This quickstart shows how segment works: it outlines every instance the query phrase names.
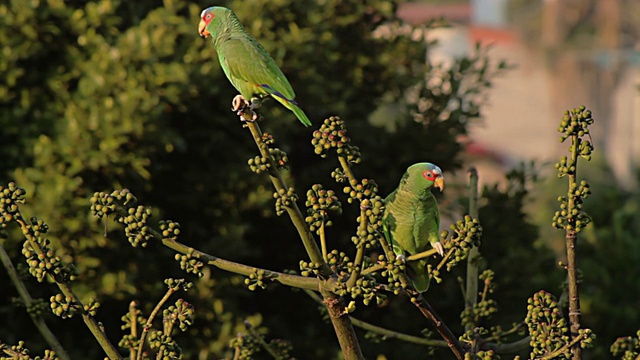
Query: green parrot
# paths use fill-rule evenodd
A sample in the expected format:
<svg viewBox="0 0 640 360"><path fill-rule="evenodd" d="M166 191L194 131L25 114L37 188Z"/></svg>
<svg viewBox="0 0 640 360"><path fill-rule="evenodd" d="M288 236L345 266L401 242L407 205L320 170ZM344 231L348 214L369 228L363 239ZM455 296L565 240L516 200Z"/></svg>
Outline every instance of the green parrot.
<svg viewBox="0 0 640 360"><path fill-rule="evenodd" d="M417 163L410 166L403 176L397 188L385 198L385 210L383 216L383 229L387 242L391 245L396 256L404 261L406 254L412 255L426 251L433 247L442 257L445 252L439 240L439 225L440 221L437 201L430 189L435 186L442 191L444 187L444 180L441 169L436 165L429 163ZM430 277L427 272L427 258L407 263L407 275L412 280L414 288L421 293L429 289Z"/></svg>
<svg viewBox="0 0 640 360"><path fill-rule="evenodd" d="M213 6L202 11L199 26L199 32L201 36L205 37L211 36L213 45L217 52L222 69L231 83L241 93L233 99L234 110L238 111L247 106L253 114L253 120L257 119L254 109L260 106L260 102L253 98L254 93L261 98L269 95L293 112L299 120L306 126L311 126L311 122L295 100L295 94L289 82L268 52L249 34L232 11L228 8Z"/></svg>

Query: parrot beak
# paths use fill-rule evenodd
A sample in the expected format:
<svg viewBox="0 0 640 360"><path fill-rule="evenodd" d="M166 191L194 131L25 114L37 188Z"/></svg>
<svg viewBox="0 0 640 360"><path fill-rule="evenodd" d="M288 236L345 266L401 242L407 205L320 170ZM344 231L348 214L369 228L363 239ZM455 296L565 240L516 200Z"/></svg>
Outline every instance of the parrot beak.
<svg viewBox="0 0 640 360"><path fill-rule="evenodd" d="M438 188L441 191L443 191L445 186L444 179L442 176L440 176L436 178L434 182L434 186Z"/></svg>
<svg viewBox="0 0 640 360"><path fill-rule="evenodd" d="M203 20L201 19L198 26L198 30L201 37L207 38L210 34L210 32L206 29L207 23Z"/></svg>

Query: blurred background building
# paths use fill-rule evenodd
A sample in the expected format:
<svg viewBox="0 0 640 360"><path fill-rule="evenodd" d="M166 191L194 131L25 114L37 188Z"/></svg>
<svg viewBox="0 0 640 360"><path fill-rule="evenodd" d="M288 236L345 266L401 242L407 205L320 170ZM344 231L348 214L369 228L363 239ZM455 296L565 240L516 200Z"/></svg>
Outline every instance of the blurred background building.
<svg viewBox="0 0 640 360"><path fill-rule="evenodd" d="M429 50L429 61L440 62L472 52L476 42L493 45L490 54L496 61L505 60L514 67L507 74L495 80L488 104L483 110L484 122L472 129L468 153L492 169L511 166L522 160L553 161L568 146L558 142L557 124L564 110L584 105L593 111L596 122L592 128L592 134L597 153L604 157L612 169L620 185L627 188L636 185L636 175L640 162L640 21L640 2L601 0L547 0L543 1L499 0L480 0L458 1L415 1L403 4L398 11L403 19L416 24L443 17L452 23L452 27L433 30L429 36L438 40L440 45Z"/></svg>

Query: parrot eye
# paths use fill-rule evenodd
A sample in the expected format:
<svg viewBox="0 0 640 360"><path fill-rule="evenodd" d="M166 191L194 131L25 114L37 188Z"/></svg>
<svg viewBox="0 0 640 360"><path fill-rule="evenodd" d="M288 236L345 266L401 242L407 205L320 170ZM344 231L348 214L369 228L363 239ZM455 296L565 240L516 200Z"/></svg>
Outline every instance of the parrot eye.
<svg viewBox="0 0 640 360"><path fill-rule="evenodd" d="M424 178L430 181L434 181L436 178L436 174L434 174L431 170L428 170L424 171L423 174L422 174Z"/></svg>
<svg viewBox="0 0 640 360"><path fill-rule="evenodd" d="M205 19L207 20L211 19L211 15L209 12L207 15L206 13Z"/></svg>

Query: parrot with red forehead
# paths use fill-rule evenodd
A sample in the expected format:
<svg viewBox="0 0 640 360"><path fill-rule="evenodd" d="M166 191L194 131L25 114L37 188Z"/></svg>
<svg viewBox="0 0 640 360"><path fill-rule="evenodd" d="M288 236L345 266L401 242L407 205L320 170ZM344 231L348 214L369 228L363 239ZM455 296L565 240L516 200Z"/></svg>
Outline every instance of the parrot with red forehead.
<svg viewBox="0 0 640 360"><path fill-rule="evenodd" d="M268 96L272 97L294 113L300 122L307 126L311 126L311 122L295 100L295 94L289 82L268 52L249 34L232 11L224 7L214 6L202 11L198 28L200 36L212 38L212 43L217 52L220 64L227 78L240 94L233 99L233 106L236 111L248 106L253 115L253 121L257 118L254 109L260 106L260 102L254 96L261 98Z"/></svg>
<svg viewBox="0 0 640 360"><path fill-rule="evenodd" d="M436 165L424 162L411 165L402 177L397 188L385 198L385 210L383 216L383 231L386 239L398 258L405 259L406 253L409 256L423 252L433 248L442 256L444 252L443 246L439 241L439 229L440 219L437 201L431 190L434 186L442 191L444 187L444 180L441 169ZM415 289L419 292L424 292L429 288L430 278L427 269L427 258L407 262L407 275L411 280Z"/></svg>

